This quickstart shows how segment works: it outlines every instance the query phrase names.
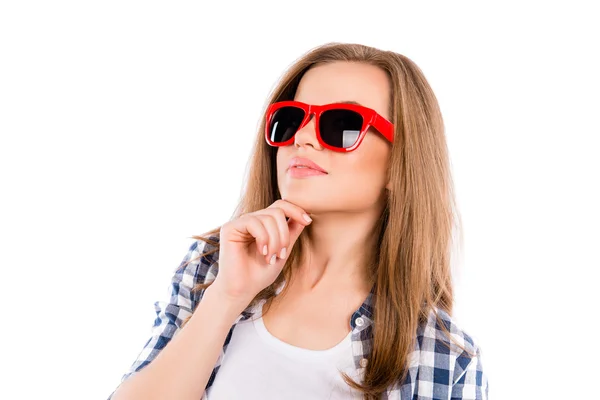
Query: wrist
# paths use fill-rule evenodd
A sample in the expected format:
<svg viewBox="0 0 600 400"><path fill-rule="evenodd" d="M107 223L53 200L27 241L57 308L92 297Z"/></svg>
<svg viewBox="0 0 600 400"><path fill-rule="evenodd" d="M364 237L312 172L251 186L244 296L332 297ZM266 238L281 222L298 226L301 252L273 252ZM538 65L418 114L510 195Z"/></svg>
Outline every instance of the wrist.
<svg viewBox="0 0 600 400"><path fill-rule="evenodd" d="M232 296L222 289L215 280L205 291L203 297L209 297L214 303L219 304L224 312L228 315L237 317L248 306L252 299L248 299L243 296Z"/></svg>

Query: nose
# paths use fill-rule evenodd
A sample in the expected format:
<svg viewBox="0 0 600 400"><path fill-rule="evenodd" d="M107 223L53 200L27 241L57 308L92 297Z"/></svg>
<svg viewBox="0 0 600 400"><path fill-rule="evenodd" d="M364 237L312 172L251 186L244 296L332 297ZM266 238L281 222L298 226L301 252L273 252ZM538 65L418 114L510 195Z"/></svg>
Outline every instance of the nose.
<svg viewBox="0 0 600 400"><path fill-rule="evenodd" d="M316 134L316 130L315 115L311 115L308 123L296 132L294 136L294 146L299 147L309 145L318 150L322 150L322 147L318 141Z"/></svg>

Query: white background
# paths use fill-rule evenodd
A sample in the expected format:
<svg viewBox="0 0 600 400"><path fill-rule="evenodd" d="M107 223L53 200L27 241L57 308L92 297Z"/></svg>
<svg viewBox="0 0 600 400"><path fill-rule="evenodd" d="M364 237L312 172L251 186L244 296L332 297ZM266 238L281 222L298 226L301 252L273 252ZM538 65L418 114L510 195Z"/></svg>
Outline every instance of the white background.
<svg viewBox="0 0 600 400"><path fill-rule="evenodd" d="M4 2L0 6L0 294L3 307L0 399L105 399L114 389L147 340L154 318L153 301L166 299L170 278L192 242L191 238L228 221L238 200L252 143L266 97L286 68L306 50L329 41L357 42L403 53L421 67L438 97L444 117L465 238L463 258L456 275L456 320L481 346L492 399L575 399L593 397L598 369L596 272L599 267L599 108L598 13L583 2L542 3L420 2L418 6L398 2L330 1L224 3L134 1Z"/></svg>

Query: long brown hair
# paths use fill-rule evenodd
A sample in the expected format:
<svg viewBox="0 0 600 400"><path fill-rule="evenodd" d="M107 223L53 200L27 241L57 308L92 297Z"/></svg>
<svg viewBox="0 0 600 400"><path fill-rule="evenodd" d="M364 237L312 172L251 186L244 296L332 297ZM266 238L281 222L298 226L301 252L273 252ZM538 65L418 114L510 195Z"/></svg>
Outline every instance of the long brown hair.
<svg viewBox="0 0 600 400"><path fill-rule="evenodd" d="M367 266L375 284L373 345L362 383L355 382L344 373L344 380L352 387L363 392L365 399L375 399L399 380L403 381L408 371L407 360L413 347L418 326L426 322L432 310L438 319L437 307L451 315L454 302L450 262L455 227L461 244L460 216L456 207L443 122L437 99L419 67L410 59L400 54L358 44L328 43L311 50L294 62L274 88L265 105L284 100L292 100L303 74L317 64L341 61L366 63L377 66L387 73L391 82L390 117L395 129L388 172L392 185L387 197L387 202L378 224L378 245L375 251L372 264ZM281 197L277 186L276 149L267 144L264 137L265 120L264 113L256 139L243 195L232 217L264 209ZM282 272L275 282L258 293L250 305L263 299L268 300L275 295L275 289L285 280L289 282L306 246L306 229L300 236L288 258ZM216 252L219 246L217 241L210 240L208 236L218 236L221 226L202 235L192 237L210 244L215 248L199 257ZM194 290L201 290L210 286L211 282L198 283ZM453 341L444 323L439 322L449 339L465 350L459 343Z"/></svg>

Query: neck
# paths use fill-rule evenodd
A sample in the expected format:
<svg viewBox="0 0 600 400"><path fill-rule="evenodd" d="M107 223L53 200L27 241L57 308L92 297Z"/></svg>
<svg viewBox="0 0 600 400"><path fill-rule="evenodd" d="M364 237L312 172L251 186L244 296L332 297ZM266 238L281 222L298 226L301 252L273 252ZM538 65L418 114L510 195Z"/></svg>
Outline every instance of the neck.
<svg viewBox="0 0 600 400"><path fill-rule="evenodd" d="M355 292L368 293L371 287L367 269L377 245L377 224L383 209L379 207L375 209L363 210L351 213L343 212L311 213L312 223L306 228L306 240L307 246L305 255L298 268L297 273L298 283L302 291L314 291L318 289L332 290L336 288L349 289Z"/></svg>

